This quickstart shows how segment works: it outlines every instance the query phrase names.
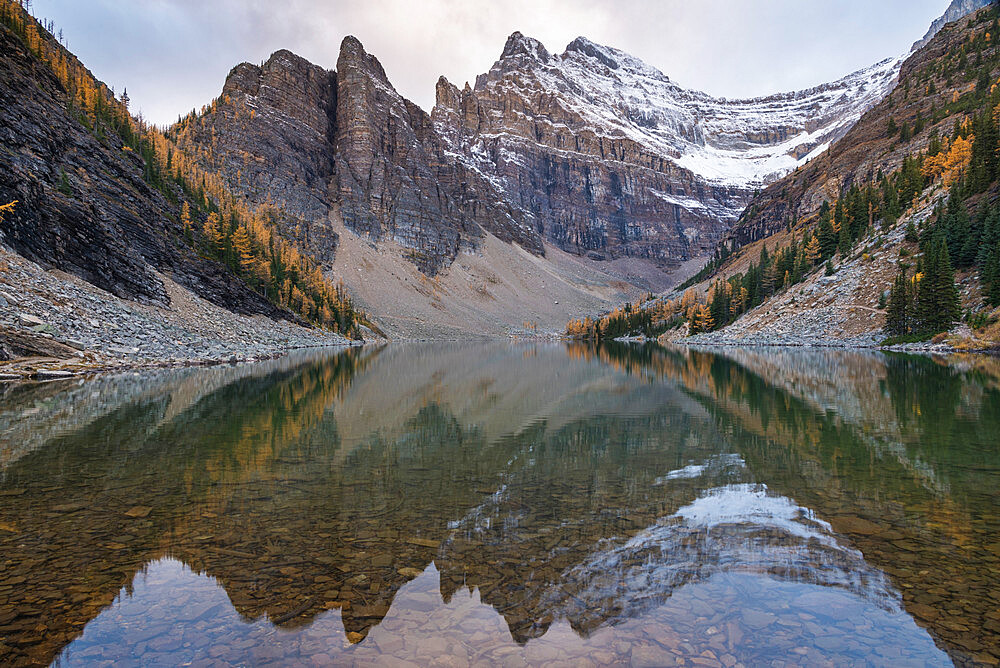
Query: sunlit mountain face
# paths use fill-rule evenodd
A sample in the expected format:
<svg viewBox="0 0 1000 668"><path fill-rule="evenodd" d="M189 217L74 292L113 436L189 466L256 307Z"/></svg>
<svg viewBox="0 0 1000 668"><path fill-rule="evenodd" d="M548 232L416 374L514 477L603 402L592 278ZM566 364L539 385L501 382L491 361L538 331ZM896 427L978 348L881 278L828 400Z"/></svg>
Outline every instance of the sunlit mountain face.
<svg viewBox="0 0 1000 668"><path fill-rule="evenodd" d="M138 385L131 376L25 388L4 397L0 417L8 426L0 437L0 653L11 665L358 664L396 660L425 663L672 665L697 658L703 665L816 664L979 664L998 650L995 610L1000 461L994 440L1000 420L997 373L988 360L947 365L930 360L823 352L717 353L686 349L437 343L294 357L264 364L164 373ZM827 391L827 365L856 370L835 391Z"/></svg>

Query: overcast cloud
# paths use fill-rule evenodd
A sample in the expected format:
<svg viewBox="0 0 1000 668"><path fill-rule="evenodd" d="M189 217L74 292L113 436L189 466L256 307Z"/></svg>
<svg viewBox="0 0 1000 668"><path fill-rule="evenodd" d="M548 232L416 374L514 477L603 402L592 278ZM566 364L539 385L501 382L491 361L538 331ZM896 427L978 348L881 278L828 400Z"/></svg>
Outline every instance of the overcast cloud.
<svg viewBox="0 0 1000 668"><path fill-rule="evenodd" d="M629 52L658 68L681 85L724 97L747 97L799 89L830 81L883 59L906 52L948 5L948 0L758 0L514 0L494 3L469 0L331 0L34 0L34 14L53 19L64 32L68 45L100 78L120 91L126 85L134 104L148 119L163 125L218 95L230 67L242 61L260 62L277 49L286 48L330 69L335 68L340 41L347 33L357 36L380 61L399 92L429 111L434 101L434 84L441 73L459 86L487 70L500 54L507 36L516 29L543 42L551 52L560 52L576 35Z"/></svg>

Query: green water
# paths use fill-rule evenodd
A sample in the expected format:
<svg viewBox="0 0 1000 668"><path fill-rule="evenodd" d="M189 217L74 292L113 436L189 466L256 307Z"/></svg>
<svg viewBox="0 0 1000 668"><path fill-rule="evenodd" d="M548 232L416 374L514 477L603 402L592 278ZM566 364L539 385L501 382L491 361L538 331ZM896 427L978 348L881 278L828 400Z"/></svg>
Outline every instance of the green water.
<svg viewBox="0 0 1000 668"><path fill-rule="evenodd" d="M264 364L170 371L0 388L0 661L3 665L126 666L523 665L757 666L997 664L1000 650L1000 361L988 358L940 360L861 353L795 350L715 350L512 344L394 345L333 355L300 355Z"/></svg>

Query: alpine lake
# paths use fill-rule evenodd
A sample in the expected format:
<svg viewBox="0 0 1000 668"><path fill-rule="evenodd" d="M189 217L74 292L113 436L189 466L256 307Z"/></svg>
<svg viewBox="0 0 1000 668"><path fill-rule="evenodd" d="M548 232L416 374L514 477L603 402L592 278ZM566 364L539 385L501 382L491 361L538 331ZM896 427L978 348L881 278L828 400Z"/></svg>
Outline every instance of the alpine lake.
<svg viewBox="0 0 1000 668"><path fill-rule="evenodd" d="M297 354L268 362L0 386L0 664L12 666L606 666L890 666L997 665L1000 660L1000 359L983 356L937 358L864 352L774 348L712 349L507 342L405 344Z"/></svg>

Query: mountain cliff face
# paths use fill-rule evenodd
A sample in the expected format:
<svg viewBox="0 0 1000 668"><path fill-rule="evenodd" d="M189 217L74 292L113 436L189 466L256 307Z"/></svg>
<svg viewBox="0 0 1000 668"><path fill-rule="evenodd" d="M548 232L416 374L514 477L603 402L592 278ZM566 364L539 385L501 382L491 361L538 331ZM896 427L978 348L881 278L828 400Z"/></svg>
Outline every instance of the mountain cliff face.
<svg viewBox="0 0 1000 668"><path fill-rule="evenodd" d="M324 70L287 51L277 51L260 67L244 63L231 70L219 99L202 115L184 120L172 131L181 145L200 157L205 165L224 174L229 186L258 206L273 202L289 218L286 233L301 240L329 265L337 245L337 236L329 224L331 211L337 212L348 230L376 241L391 240L401 245L410 260L431 277L453 262L459 251L477 249L485 230L506 242L513 242L534 253L543 253L540 239L516 211L507 206L488 182L453 159L431 125L430 116L395 92L377 59L366 52L358 40L348 36L342 43L336 72Z"/></svg>
<svg viewBox="0 0 1000 668"><path fill-rule="evenodd" d="M627 256L648 258L666 267L707 253L719 235L729 227L755 191L824 150L894 86L899 60L888 60L834 82L805 91L749 100L729 101L679 87L659 71L621 51L578 37L559 55L551 54L537 41L514 32L493 68L461 91L442 77L438 82L434 124L466 164L486 175L515 207L523 211L548 240L565 250L600 258Z"/></svg>
<svg viewBox="0 0 1000 668"><path fill-rule="evenodd" d="M540 240L513 211L506 207L488 183L446 154L446 147L433 129L429 115L397 94L374 55L367 54L358 40L348 36L342 43L338 65L337 135L335 148L336 183L344 225L377 240L389 236L412 251L412 259L424 272L432 275L454 259L460 250L474 248L485 229L504 242L515 242L531 252L542 253Z"/></svg>

